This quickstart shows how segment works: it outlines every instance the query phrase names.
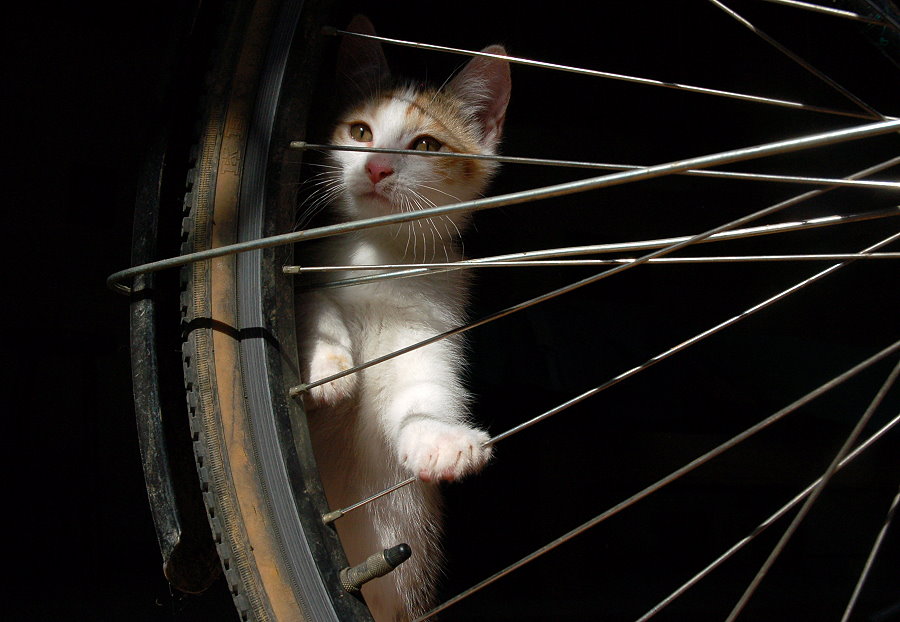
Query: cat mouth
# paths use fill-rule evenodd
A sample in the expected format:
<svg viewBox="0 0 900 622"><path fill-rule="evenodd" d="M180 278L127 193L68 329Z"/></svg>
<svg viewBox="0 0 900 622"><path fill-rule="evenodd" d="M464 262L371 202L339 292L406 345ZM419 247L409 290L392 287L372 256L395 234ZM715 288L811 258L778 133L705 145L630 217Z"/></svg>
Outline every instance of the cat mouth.
<svg viewBox="0 0 900 622"><path fill-rule="evenodd" d="M385 193L380 192L376 189L372 189L359 195L361 199L371 202L389 206L393 203Z"/></svg>

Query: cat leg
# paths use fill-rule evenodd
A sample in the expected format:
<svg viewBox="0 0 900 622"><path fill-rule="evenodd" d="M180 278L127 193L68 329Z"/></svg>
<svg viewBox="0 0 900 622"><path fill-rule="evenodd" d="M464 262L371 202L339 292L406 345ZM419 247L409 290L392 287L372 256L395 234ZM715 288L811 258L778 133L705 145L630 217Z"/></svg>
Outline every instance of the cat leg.
<svg viewBox="0 0 900 622"><path fill-rule="evenodd" d="M490 437L487 433L466 423L453 421L449 422L436 417L424 415L411 415L404 420L398 441L400 464L424 482L439 481L453 481L480 470L490 457L491 448L483 446Z"/></svg>
<svg viewBox="0 0 900 622"><path fill-rule="evenodd" d="M386 376L378 381L383 429L391 441L399 464L411 474L426 482L442 480L453 481L480 470L490 457L491 447L484 447L490 436L468 422L467 407L469 397L459 378L461 359L454 343L442 341L398 357L384 370L376 373ZM427 335L409 334L407 343L422 339Z"/></svg>
<svg viewBox="0 0 900 622"><path fill-rule="evenodd" d="M305 346L301 353L305 360L306 382L311 383L344 371L354 366L351 337L340 309L334 300L323 294L314 294L312 302L306 309L306 317L302 318L306 325L302 333L305 337ZM307 394L311 406L337 405L351 397L355 391L358 382L356 374L350 374L327 383L311 388Z"/></svg>

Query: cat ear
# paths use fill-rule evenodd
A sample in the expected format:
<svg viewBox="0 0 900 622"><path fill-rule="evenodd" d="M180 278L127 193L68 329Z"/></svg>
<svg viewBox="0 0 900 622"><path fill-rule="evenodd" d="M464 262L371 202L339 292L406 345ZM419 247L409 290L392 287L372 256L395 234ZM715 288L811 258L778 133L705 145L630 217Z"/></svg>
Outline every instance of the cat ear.
<svg viewBox="0 0 900 622"><path fill-rule="evenodd" d="M480 122L483 129L483 141L487 144L494 145L499 141L511 92L511 79L508 61L495 58L478 56L472 59L449 83L449 88L475 110L475 116ZM506 49L499 45L492 45L482 49L483 53L506 56Z"/></svg>
<svg viewBox="0 0 900 622"><path fill-rule="evenodd" d="M339 96L343 104L372 96L390 82L390 71L380 42L365 38L344 35L338 51L337 66L337 80ZM374 35L376 30L368 18L362 15L357 15L351 21L346 31Z"/></svg>

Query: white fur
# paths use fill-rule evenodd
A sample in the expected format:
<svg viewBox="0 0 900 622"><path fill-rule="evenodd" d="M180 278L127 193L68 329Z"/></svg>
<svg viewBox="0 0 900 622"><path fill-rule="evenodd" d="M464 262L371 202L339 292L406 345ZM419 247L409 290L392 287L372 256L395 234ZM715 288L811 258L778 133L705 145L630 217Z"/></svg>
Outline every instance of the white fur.
<svg viewBox="0 0 900 622"><path fill-rule="evenodd" d="M372 553L405 541L413 548L413 557L390 575L367 584L362 591L377 622L401 621L420 614L430 605L440 566L440 501L436 481L457 480L480 469L489 459L488 434L472 425L467 408L469 397L461 377L464 365L463 342L453 336L312 389L306 397L317 460L330 507L342 508L413 474L419 481L345 516L335 523L351 565L359 563ZM416 278L389 280L304 294L299 311L304 380L312 382L458 327L466 321L467 279L462 270ZM467 181L438 176L433 158L345 152L334 153L337 175L331 182L342 189L335 207L351 220L397 211L409 211L476 198L484 188L489 174ZM324 261L360 265L460 259L457 238L467 219L458 217L369 229L331 241ZM414 93L401 91L390 101L379 100L365 107L365 119L375 136L374 147L406 148L423 130L410 125L407 108ZM375 184L366 173L366 164L375 158L390 166L394 174ZM492 152L499 136L499 128L482 145L483 152ZM346 131L338 127L334 141L354 144Z"/></svg>

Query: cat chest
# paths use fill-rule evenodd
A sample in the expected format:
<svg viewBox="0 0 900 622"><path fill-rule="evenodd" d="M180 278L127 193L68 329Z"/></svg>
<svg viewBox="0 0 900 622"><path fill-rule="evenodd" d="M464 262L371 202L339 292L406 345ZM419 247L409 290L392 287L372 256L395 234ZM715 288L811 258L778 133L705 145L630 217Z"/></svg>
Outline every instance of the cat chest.
<svg viewBox="0 0 900 622"><path fill-rule="evenodd" d="M373 335L408 330L428 330L442 332L462 322L462 294L421 283L413 284L417 279L408 279L406 283L399 280L389 284L358 286L341 292L339 304L348 322L354 325L357 331Z"/></svg>

